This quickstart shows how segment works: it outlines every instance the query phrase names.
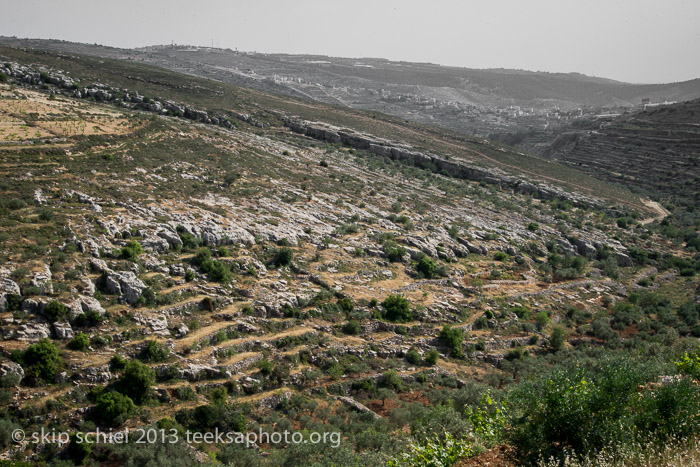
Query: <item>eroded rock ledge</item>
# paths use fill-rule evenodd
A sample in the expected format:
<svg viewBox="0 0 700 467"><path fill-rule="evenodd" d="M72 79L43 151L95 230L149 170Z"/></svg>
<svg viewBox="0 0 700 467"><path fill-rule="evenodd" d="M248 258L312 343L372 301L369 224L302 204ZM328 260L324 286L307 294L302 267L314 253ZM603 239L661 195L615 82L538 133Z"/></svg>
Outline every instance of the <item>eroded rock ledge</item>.
<svg viewBox="0 0 700 467"><path fill-rule="evenodd" d="M463 161L457 161L449 160L442 156L415 151L409 146L396 143L369 135L358 133L348 129L339 128L316 122L311 122L290 118L284 118L284 124L293 131L316 139L333 143L340 143L353 148L369 151L377 155L389 158L422 168L429 168L456 178L467 180L480 181L512 187L516 192L536 195L543 199L552 199L557 198L570 201L577 206L602 207L604 203L600 199L578 193L570 193L560 188L539 182L536 184L511 176L496 168L485 168L467 164Z"/></svg>

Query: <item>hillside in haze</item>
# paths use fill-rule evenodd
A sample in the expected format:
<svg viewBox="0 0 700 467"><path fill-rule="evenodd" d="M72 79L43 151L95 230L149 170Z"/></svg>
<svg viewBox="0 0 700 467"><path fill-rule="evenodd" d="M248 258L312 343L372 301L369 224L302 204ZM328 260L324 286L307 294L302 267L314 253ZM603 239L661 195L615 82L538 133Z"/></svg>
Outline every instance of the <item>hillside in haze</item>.
<svg viewBox="0 0 700 467"><path fill-rule="evenodd" d="M320 56L248 53L222 49L186 46L155 46L138 49L119 49L60 41L1 38L1 43L141 61L177 71L218 80L224 82L353 108L378 111L413 121L440 126L467 134L484 136L497 131L516 131L557 126L583 116L596 114L612 108L622 111L640 105L645 98L651 102L682 101L700 98L700 79L677 83L637 85L572 73L550 73L499 69L481 70L442 66L424 63L394 62L382 59L368 58L355 59Z"/></svg>

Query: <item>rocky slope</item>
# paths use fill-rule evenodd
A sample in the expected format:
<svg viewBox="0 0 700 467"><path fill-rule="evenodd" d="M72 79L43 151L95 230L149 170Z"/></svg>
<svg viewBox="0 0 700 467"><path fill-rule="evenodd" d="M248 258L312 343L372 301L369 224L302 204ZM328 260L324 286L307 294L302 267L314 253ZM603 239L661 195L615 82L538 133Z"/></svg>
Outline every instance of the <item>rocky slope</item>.
<svg viewBox="0 0 700 467"><path fill-rule="evenodd" d="M603 191L573 190L557 178L500 167L518 155L491 143L430 139L431 132L381 119L320 111L273 96L254 102L242 91L142 68L111 75L88 60L6 51L0 71L7 81L0 86L0 164L3 220L0 224L0 318L3 322L0 367L9 420L22 420L24 430L36 430L50 420L73 431L93 432L105 426L103 391L127 392L123 362L143 362L154 378L148 389L128 396L137 403L114 425L133 428L150 423L208 430L219 422L240 428L229 416L234 413L243 417L245 427L341 430L342 450L305 454L331 463L333 455L348 456L338 464L378 465L406 447L411 411L441 411L428 397L473 388L486 381L498 387L516 353L546 356L551 351L554 322L572 327L566 347L598 342L594 318L611 322L609 304L626 299L642 268L631 259L640 246L672 252L674 247L642 224L626 230L615 221L624 214L633 225L641 214ZM254 456L274 463L296 452L289 446L267 444L233 454L224 447L192 445L181 458ZM44 445L20 443L7 446L4 456L40 462L52 451ZM48 342L56 349L56 365L41 373L26 352ZM673 270L655 275L654 288L677 287L678 276ZM464 338L453 346L442 331L448 324ZM229 94L238 93L236 105L220 105ZM480 152L497 159L490 164L476 162ZM137 78L124 86L124 73ZM107 460L119 454L97 451ZM166 96L169 88L188 90ZM99 82L88 77L102 72Z"/></svg>

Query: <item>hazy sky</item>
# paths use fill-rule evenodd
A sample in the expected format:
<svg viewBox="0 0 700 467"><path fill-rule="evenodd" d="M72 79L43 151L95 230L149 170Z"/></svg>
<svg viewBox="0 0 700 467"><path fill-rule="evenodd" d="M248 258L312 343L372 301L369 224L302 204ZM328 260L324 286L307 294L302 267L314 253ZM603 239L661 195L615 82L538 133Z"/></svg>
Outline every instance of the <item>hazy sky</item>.
<svg viewBox="0 0 700 467"><path fill-rule="evenodd" d="M124 47L176 43L181 44L212 45L246 51L318 54L353 57L382 57L396 60L419 61L475 68L515 68L544 71L577 72L632 82L666 82L700 78L700 0L492 0L466 1L356 0L343 2L315 0L205 0L193 1L171 0L50 0L0 0L0 35L24 37L52 38Z"/></svg>

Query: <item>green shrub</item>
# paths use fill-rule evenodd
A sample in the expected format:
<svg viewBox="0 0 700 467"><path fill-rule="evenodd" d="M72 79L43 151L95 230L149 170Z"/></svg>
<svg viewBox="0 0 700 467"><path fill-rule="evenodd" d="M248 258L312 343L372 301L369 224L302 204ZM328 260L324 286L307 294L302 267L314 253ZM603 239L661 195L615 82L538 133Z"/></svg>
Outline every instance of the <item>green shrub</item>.
<svg viewBox="0 0 700 467"><path fill-rule="evenodd" d="M6 297L7 307L7 311L13 312L15 311L19 311L21 307L22 297L16 294L7 294Z"/></svg>
<svg viewBox="0 0 700 467"><path fill-rule="evenodd" d="M678 371L684 374L691 375L695 380L700 379L700 348L691 354L687 352L683 354L679 360L674 363Z"/></svg>
<svg viewBox="0 0 700 467"><path fill-rule="evenodd" d="M218 387L211 390L208 395L211 404L225 404L228 394L226 387Z"/></svg>
<svg viewBox="0 0 700 467"><path fill-rule="evenodd" d="M192 387L188 385L180 386L180 387L176 388L175 393L176 397L180 400L185 401L189 401L196 400L196 393Z"/></svg>
<svg viewBox="0 0 700 467"><path fill-rule="evenodd" d="M131 361L126 366L122 375L115 384L115 388L123 394L128 396L137 403L141 403L150 396L152 386L155 381L155 374L153 370L144 364L138 361Z"/></svg>
<svg viewBox="0 0 700 467"><path fill-rule="evenodd" d="M52 383L57 372L62 363L58 348L52 342L47 339L43 339L29 346L21 355L22 364L25 370L25 374L30 382L36 383L42 380L49 383Z"/></svg>
<svg viewBox="0 0 700 467"><path fill-rule="evenodd" d="M535 315L535 321L539 330L541 330L545 328L551 321L546 311L542 310Z"/></svg>
<svg viewBox="0 0 700 467"><path fill-rule="evenodd" d="M263 375L270 375L272 372L274 368L274 364L267 359L266 358L261 360L260 360L258 364L258 367Z"/></svg>
<svg viewBox="0 0 700 467"><path fill-rule="evenodd" d="M96 335L91 338L90 342L93 347L102 348L107 346L111 344L112 342L112 337L108 335Z"/></svg>
<svg viewBox="0 0 700 467"><path fill-rule="evenodd" d="M387 297L382 303L382 305L385 310L387 319L396 322L405 322L413 320L413 314L410 307L410 303L408 299L402 295L392 294Z"/></svg>
<svg viewBox="0 0 700 467"><path fill-rule="evenodd" d="M273 264L278 267L285 266L289 265L292 261L293 257L293 252L290 248L284 247L276 250L273 260Z"/></svg>
<svg viewBox="0 0 700 467"><path fill-rule="evenodd" d="M508 259L508 255L504 252L500 251L497 251L494 255L494 260L499 261L504 261Z"/></svg>
<svg viewBox="0 0 700 467"><path fill-rule="evenodd" d="M452 326L445 325L439 333L439 337L451 351L452 355L458 358L463 357L464 353L463 352L462 344L464 338L462 329L456 328L450 327Z"/></svg>
<svg viewBox="0 0 700 467"><path fill-rule="evenodd" d="M129 361L122 356L118 354L114 354L111 358L109 363L111 371L115 372L123 370L126 366Z"/></svg>
<svg viewBox="0 0 700 467"><path fill-rule="evenodd" d="M71 461L77 465L83 464L84 460L89 457L92 452L92 444L85 442L79 442L79 433L72 433L70 436L70 442L65 451L66 455ZM84 441L85 437L85 433L80 433L83 440ZM59 466L63 464L53 463L51 465Z"/></svg>
<svg viewBox="0 0 700 467"><path fill-rule="evenodd" d="M74 322L75 326L95 326L101 323L105 320L105 317L97 311L93 310L89 310L84 313L80 313L76 318Z"/></svg>
<svg viewBox="0 0 700 467"><path fill-rule="evenodd" d="M355 335L359 334L362 330L360 322L356 320L351 320L349 321L343 325L342 330L345 334L351 335Z"/></svg>
<svg viewBox="0 0 700 467"><path fill-rule="evenodd" d="M431 349L426 355L425 359L427 364L433 366L437 364L439 360L439 356L440 356L438 351L434 349Z"/></svg>
<svg viewBox="0 0 700 467"><path fill-rule="evenodd" d="M564 256L555 253L550 255L548 258L548 263L552 269L552 278L560 280L577 278L582 276L587 262L585 258L581 256L572 256L568 255Z"/></svg>
<svg viewBox="0 0 700 467"><path fill-rule="evenodd" d="M16 210L21 209L26 207L26 203L23 200L15 198L9 201L7 205L11 210Z"/></svg>
<svg viewBox="0 0 700 467"><path fill-rule="evenodd" d="M140 357L143 361L151 363L163 362L167 360L170 356L170 350L163 344L157 341L153 340L147 340L145 344L140 353Z"/></svg>
<svg viewBox="0 0 700 467"><path fill-rule="evenodd" d="M693 414L700 412L700 389L690 381L681 380L659 385L647 384L656 380L658 373L645 362L635 362L626 357L598 360L592 368L583 367L558 369L534 382L523 383L511 396L521 415L513 421L510 438L522 463L533 464L552 458L561 463L573 450L579 457L592 456L604 449L611 453L650 443L660 444L692 438L700 434L700 421Z"/></svg>
<svg viewBox="0 0 700 467"><path fill-rule="evenodd" d="M359 226L357 223L353 222L351 223L347 223L343 224L337 228L336 227L335 233L342 236L359 232Z"/></svg>
<svg viewBox="0 0 700 467"><path fill-rule="evenodd" d="M21 266L19 267L18 267L10 273L10 277L15 281L19 281L23 279L28 276L30 272L28 268Z"/></svg>
<svg viewBox="0 0 700 467"><path fill-rule="evenodd" d="M351 313L354 309L354 304L352 298L348 297L343 297L337 301L337 304L343 312L347 313Z"/></svg>
<svg viewBox="0 0 700 467"><path fill-rule="evenodd" d="M72 350L81 351L87 350L90 345L90 337L86 334L81 332L76 334L71 340L68 345Z"/></svg>
<svg viewBox="0 0 700 467"><path fill-rule="evenodd" d="M376 386L374 382L371 378L364 378L353 381L352 385L352 389L358 391L364 391L370 394L375 394L377 390Z"/></svg>
<svg viewBox="0 0 700 467"><path fill-rule="evenodd" d="M194 409L184 409L178 412L175 417L176 421L186 428L193 430L209 430L217 428L221 431L228 432L245 432L247 424L246 410L244 407L227 404L212 404L199 406Z"/></svg>
<svg viewBox="0 0 700 467"><path fill-rule="evenodd" d="M407 362L413 365L417 365L421 363L422 359L420 353L415 349L411 348L406 354L406 358Z"/></svg>
<svg viewBox="0 0 700 467"><path fill-rule="evenodd" d="M135 405L131 398L118 392L107 392L99 396L95 409L95 414L97 419L103 424L111 426L118 426L124 423L134 411Z"/></svg>
<svg viewBox="0 0 700 467"><path fill-rule="evenodd" d="M539 224L538 224L534 222L530 222L527 226L528 230L532 232L535 232L539 230Z"/></svg>
<svg viewBox="0 0 700 467"><path fill-rule="evenodd" d="M426 278L431 279L437 276L437 272L438 268L433 259L427 256L423 256L417 264L416 269L422 276Z"/></svg>
<svg viewBox="0 0 700 467"><path fill-rule="evenodd" d="M39 213L39 219L45 222L48 222L54 219L54 214L52 210L48 208L42 208Z"/></svg>
<svg viewBox="0 0 700 467"><path fill-rule="evenodd" d="M415 442L409 445L409 450L402 454L389 460L386 467L432 467L436 466L447 467L453 466L462 459L475 455L474 449L470 441L466 438L462 439L456 438L449 432L446 432L441 436L436 435L422 442Z"/></svg>
<svg viewBox="0 0 700 467"><path fill-rule="evenodd" d="M566 341L566 332L562 327L556 326L552 331L550 335L549 342L549 347L556 352L562 349Z"/></svg>
<svg viewBox="0 0 700 467"><path fill-rule="evenodd" d="M384 250L389 260L393 262L400 261L406 254L406 250L395 242L391 240L386 240L383 245Z"/></svg>
<svg viewBox="0 0 700 467"><path fill-rule="evenodd" d="M4 449L9 447L15 442L12 436L12 432L21 427L9 418L0 418L0 448Z"/></svg>
<svg viewBox="0 0 700 467"><path fill-rule="evenodd" d="M183 243L182 250L191 250L200 247L202 243L202 239L198 238L191 234L187 232L183 226L179 225L176 229L178 234L180 238Z"/></svg>
<svg viewBox="0 0 700 467"><path fill-rule="evenodd" d="M233 273L225 264L220 261L212 259L212 254L210 249L206 247L203 247L196 250L193 262L201 268L204 273L206 273L209 280L214 282L229 283L233 278Z"/></svg>
<svg viewBox="0 0 700 467"><path fill-rule="evenodd" d="M68 307L61 303L55 300L52 300L44 306L42 312L47 318L52 323L60 320L64 318L68 315L69 311Z"/></svg>
<svg viewBox="0 0 700 467"><path fill-rule="evenodd" d="M135 240L131 240L126 246L122 247L119 253L120 258L136 262L139 254L143 253L143 249L139 242Z"/></svg>
<svg viewBox="0 0 700 467"><path fill-rule="evenodd" d="M396 391L401 391L403 386L403 382L397 372L393 370L390 370L383 374L382 382L382 386L388 388L392 389Z"/></svg>

